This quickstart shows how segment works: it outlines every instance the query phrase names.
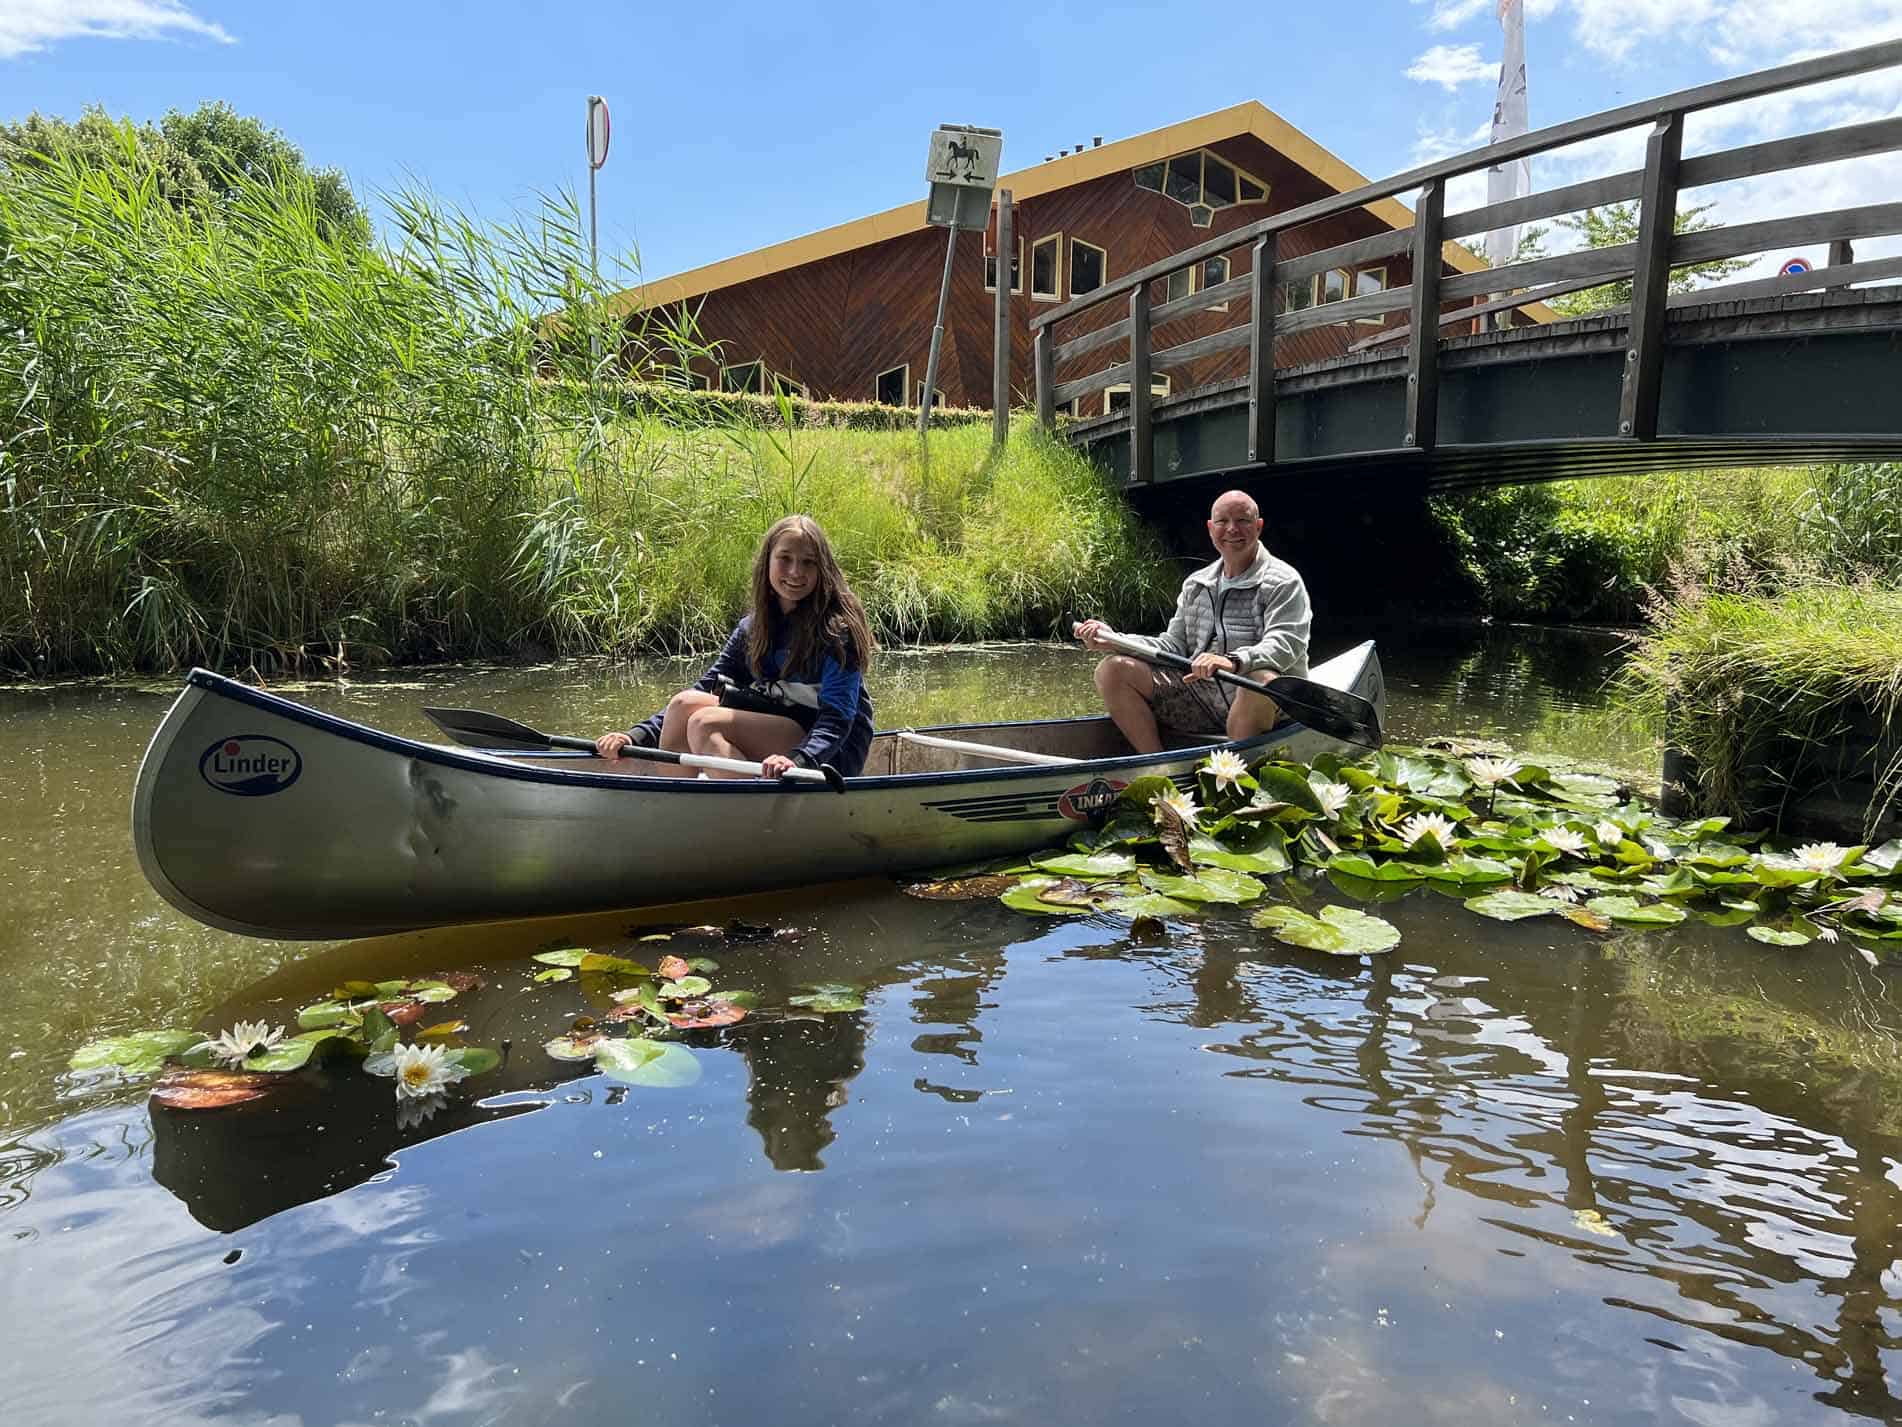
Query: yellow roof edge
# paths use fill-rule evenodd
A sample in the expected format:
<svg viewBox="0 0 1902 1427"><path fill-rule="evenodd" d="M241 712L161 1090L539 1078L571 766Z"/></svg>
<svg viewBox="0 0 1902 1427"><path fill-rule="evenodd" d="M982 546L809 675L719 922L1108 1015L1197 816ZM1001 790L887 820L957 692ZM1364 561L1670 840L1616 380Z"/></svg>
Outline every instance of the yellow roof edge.
<svg viewBox="0 0 1902 1427"><path fill-rule="evenodd" d="M1254 136L1341 193L1367 185L1368 179L1258 101L1251 100L1149 132L1084 150L1000 176L997 187L1010 189L1019 202L1245 133ZM666 305L925 229L925 203L922 199L627 289L611 299L620 311ZM1367 204L1365 209L1394 228L1412 226L1412 210L1390 197ZM1446 260L1460 272L1479 271L1488 264L1460 243L1444 244Z"/></svg>

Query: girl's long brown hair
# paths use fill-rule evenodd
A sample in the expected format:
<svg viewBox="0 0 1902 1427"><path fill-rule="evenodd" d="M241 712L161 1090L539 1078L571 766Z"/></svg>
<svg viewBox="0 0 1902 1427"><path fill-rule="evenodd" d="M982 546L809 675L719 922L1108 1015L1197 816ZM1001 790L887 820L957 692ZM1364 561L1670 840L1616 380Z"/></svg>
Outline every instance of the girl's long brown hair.
<svg viewBox="0 0 1902 1427"><path fill-rule="evenodd" d="M748 661L756 678L762 678L765 661L785 629L789 654L781 673L810 666L821 652L831 652L844 667L866 671L875 645L863 606L849 588L823 529L809 516L794 513L779 520L766 533L756 556L752 578L752 621L748 647ZM800 601L791 614L782 614L768 578L775 543L791 532L810 542L818 561L818 582L813 591Z"/></svg>

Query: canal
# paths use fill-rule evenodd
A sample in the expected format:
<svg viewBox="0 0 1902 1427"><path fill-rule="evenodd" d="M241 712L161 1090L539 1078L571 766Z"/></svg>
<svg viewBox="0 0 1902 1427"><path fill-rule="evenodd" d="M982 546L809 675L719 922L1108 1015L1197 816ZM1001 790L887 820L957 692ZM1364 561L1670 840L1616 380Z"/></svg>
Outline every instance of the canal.
<svg viewBox="0 0 1902 1427"><path fill-rule="evenodd" d="M146 887L128 844L127 797L138 757L175 684L0 688L0 888L0 1323L0 1411L22 1423L923 1422L1821 1422L1902 1417L1902 1073L1898 987L1837 946L1785 950L1699 923L1601 937L1556 921L1490 923L1423 889L1379 909L1404 935L1391 956L1337 960L1275 944L1229 907L1149 941L1114 917L1028 919L989 901L923 901L880 881L718 904L322 946L249 941L188 923ZM150 1026L223 1026L242 1013L282 1022L344 980L474 971L455 1013L508 1058L428 1118L398 1117L387 1084L346 1069L305 1072L309 1091L263 1110L148 1111L142 1089L64 1069L82 1041ZM1461 734L1643 776L1656 755L1604 700L1617 640L1580 631L1382 631L1394 740ZM730 930L671 934L771 1013L691 1038L691 1084L629 1087L543 1054L540 1043L609 1003L588 975L542 982L533 954L559 942L637 956L660 925L685 922ZM623 727L695 672L692 662L426 670L277 688L330 711L424 737L423 703L486 707L568 733ZM1018 645L884 654L872 681L887 726L1090 711L1089 659L1073 649ZM802 1013L792 998L827 983L850 988L863 1010Z"/></svg>

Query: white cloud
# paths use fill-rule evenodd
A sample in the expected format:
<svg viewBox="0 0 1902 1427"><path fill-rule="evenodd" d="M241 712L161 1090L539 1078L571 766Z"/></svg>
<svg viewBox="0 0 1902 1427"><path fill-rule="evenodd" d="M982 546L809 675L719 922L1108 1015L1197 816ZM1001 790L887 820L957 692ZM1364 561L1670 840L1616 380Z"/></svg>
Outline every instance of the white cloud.
<svg viewBox="0 0 1902 1427"><path fill-rule="evenodd" d="M1434 0L1434 8L1427 22L1428 28L1435 31L1446 31L1454 29L1492 8L1494 0Z"/></svg>
<svg viewBox="0 0 1902 1427"><path fill-rule="evenodd" d="M156 39L191 33L225 43L235 43L234 37L217 24L197 17L179 0L0 0L0 60L47 48L51 43L72 38Z"/></svg>
<svg viewBox="0 0 1902 1427"><path fill-rule="evenodd" d="M1483 60L1477 44L1456 46L1438 45L1432 47L1416 59L1406 72L1408 78L1425 83L1436 83L1451 91L1464 84L1478 82L1492 83L1498 81L1499 63Z"/></svg>
<svg viewBox="0 0 1902 1427"><path fill-rule="evenodd" d="M1527 9L1534 18L1561 12L1570 15L1574 38L1585 48L1616 63L1637 59L1661 45L1687 43L1701 48L1713 61L1733 68L1756 69L1792 58L1859 47L1902 36L1902 0L1805 0L1794 24L1789 8L1766 0L1534 0Z"/></svg>

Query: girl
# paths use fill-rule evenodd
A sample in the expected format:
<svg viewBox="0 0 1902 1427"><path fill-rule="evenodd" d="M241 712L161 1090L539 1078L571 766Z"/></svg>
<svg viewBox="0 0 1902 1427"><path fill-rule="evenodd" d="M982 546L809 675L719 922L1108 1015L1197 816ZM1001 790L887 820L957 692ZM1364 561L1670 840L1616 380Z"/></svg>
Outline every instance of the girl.
<svg viewBox="0 0 1902 1427"><path fill-rule="evenodd" d="M612 761L630 744L760 762L767 777L779 777L795 766L830 765L847 777L862 770L873 734L873 708L862 680L874 645L864 608L849 589L821 527L807 515L789 515L769 528L753 564L751 612L740 620L713 666L691 687L675 695L664 709L630 731L606 733L595 741L598 755Z"/></svg>

